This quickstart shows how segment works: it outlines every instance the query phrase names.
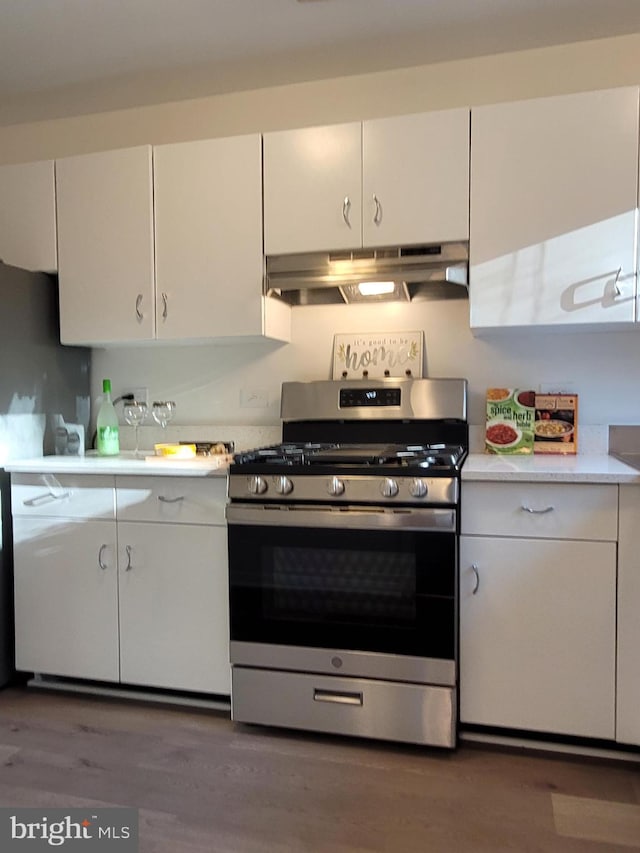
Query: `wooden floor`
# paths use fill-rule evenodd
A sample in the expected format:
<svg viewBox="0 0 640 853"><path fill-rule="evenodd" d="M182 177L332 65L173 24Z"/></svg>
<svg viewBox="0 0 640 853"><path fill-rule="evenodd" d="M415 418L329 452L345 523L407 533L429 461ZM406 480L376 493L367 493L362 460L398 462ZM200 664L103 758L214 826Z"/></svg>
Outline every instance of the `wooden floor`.
<svg viewBox="0 0 640 853"><path fill-rule="evenodd" d="M640 765L494 748L463 743L457 751L451 752L240 726L231 723L225 713L70 695L13 687L0 692L0 805L16 807L134 806L139 809L141 853L297 853L301 851L317 853L473 853L581 851L586 853L640 849Z"/></svg>

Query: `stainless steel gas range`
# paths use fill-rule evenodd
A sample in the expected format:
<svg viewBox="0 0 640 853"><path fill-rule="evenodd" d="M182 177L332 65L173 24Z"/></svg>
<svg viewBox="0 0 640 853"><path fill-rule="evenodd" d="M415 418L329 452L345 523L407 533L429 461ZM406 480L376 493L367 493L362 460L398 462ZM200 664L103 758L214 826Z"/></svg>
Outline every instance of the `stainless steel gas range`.
<svg viewBox="0 0 640 853"><path fill-rule="evenodd" d="M232 686L232 718L237 721L449 747L457 744L458 550L460 471L468 450L467 383L462 379L390 379L285 383L282 388L283 444L238 454L230 467L228 517Z"/></svg>

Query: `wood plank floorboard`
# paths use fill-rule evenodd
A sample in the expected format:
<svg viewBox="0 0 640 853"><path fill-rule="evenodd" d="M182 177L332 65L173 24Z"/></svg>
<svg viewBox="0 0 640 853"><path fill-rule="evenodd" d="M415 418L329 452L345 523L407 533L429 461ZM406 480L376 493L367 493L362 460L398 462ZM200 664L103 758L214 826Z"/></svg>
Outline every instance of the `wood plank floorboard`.
<svg viewBox="0 0 640 853"><path fill-rule="evenodd" d="M392 853L561 853L608 853L640 848L632 836L640 818L640 764L540 753L463 742L455 752L237 725L223 712L38 691L19 686L0 691L0 805L18 807L129 806L139 808L141 853Z"/></svg>

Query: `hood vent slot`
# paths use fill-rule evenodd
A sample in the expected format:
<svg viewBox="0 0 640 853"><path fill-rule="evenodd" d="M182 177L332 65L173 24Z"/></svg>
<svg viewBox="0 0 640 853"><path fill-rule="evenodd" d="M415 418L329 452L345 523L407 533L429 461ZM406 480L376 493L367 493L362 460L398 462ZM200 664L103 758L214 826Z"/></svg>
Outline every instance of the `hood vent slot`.
<svg viewBox="0 0 640 853"><path fill-rule="evenodd" d="M468 294L468 243L444 243L404 247L390 247L360 250L269 256L266 261L265 293L293 305L336 304L407 300L416 301L438 299L466 298ZM365 282L369 287L360 287Z"/></svg>

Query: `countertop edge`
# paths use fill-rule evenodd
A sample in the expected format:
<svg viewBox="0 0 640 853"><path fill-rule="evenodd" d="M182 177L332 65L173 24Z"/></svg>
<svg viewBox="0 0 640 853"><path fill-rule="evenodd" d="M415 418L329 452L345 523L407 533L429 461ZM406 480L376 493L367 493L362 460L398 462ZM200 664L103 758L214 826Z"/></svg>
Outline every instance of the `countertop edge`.
<svg viewBox="0 0 640 853"><path fill-rule="evenodd" d="M200 477L226 478L229 470L228 465L219 466L214 463L209 467L205 461L161 461L156 463L142 459L76 457L45 457L11 461L5 463L0 467L10 473L113 475Z"/></svg>
<svg viewBox="0 0 640 853"><path fill-rule="evenodd" d="M498 456L482 453L469 455L462 468L461 476L462 482L544 482L630 484L640 484L640 471L607 454L590 454L570 456L528 456L524 457Z"/></svg>

